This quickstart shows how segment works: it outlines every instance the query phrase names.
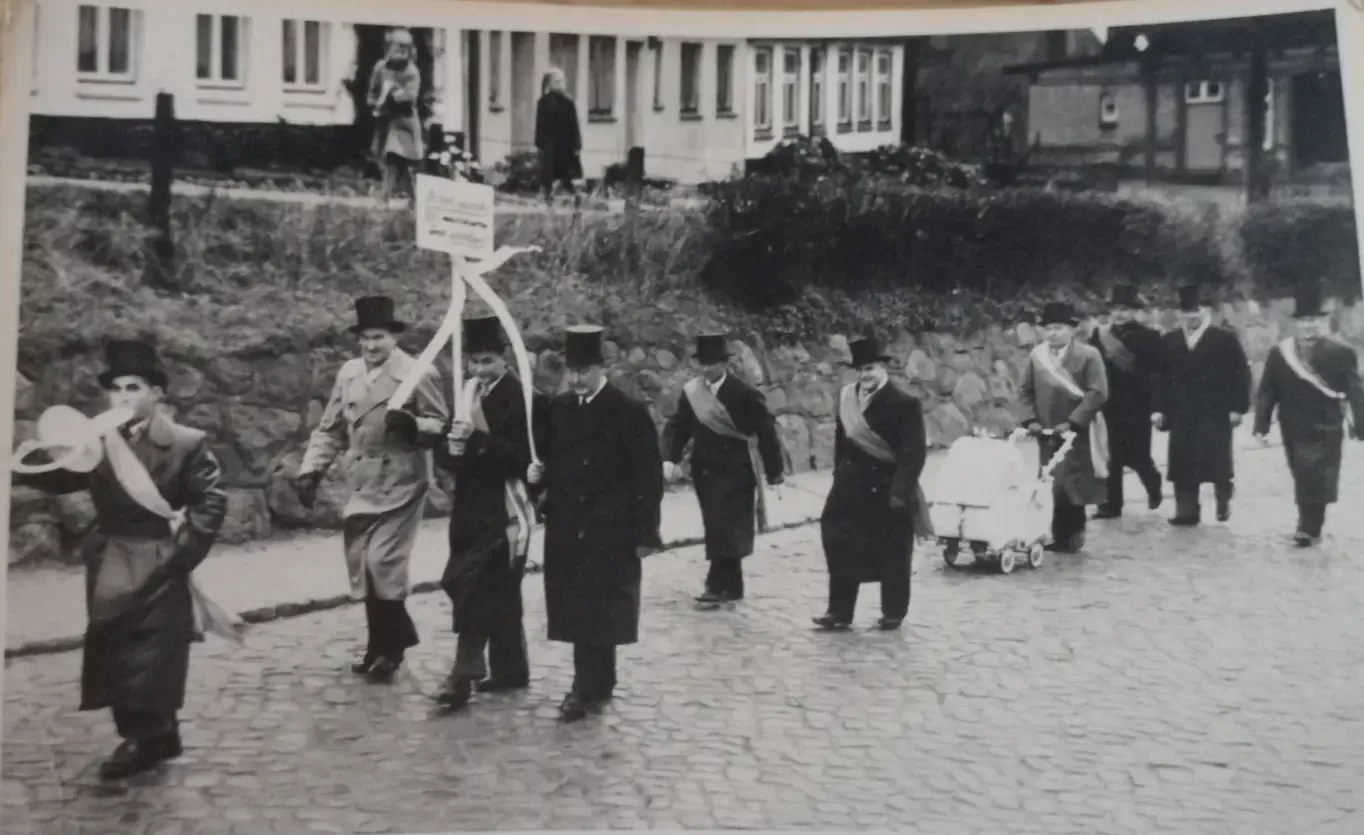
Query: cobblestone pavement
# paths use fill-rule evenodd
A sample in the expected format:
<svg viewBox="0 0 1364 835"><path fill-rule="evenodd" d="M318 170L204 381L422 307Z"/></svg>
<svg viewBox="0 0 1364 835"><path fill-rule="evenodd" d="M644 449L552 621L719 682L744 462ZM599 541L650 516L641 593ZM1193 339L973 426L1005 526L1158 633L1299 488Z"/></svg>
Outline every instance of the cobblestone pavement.
<svg viewBox="0 0 1364 835"><path fill-rule="evenodd" d="M217 642L197 648L185 721L186 756L118 790L97 787L93 764L116 743L107 715L75 712L78 654L16 659L5 672L3 828L6 833L428 832L441 830L574 828L893 828L935 833L1360 833L1364 828L1364 621L1359 617L1364 526L1338 504L1323 547L1305 552L1289 547L1293 508L1285 499L1281 451L1243 455L1233 522L1177 532L1133 502L1128 518L1095 528L1087 554L1053 557L1040 569L1007 576L945 569L935 547L920 551L909 629L887 634L869 631L876 594L866 593L855 632L834 635L811 632L808 617L822 609L823 564L813 526L766 537L749 565L751 598L730 612L696 613L689 602L704 570L698 548L659 557L646 565L643 642L622 652L620 697L605 716L567 727L555 723L555 706L570 677L567 647L546 644L539 578L526 581L534 681L527 694L486 699L465 716L436 716L427 702L453 652L441 596L421 595L412 605L425 639L402 678L391 687L362 686L343 671L361 624L355 607L260 626L235 654ZM1364 490L1364 445L1355 445L1346 464L1345 496Z"/></svg>

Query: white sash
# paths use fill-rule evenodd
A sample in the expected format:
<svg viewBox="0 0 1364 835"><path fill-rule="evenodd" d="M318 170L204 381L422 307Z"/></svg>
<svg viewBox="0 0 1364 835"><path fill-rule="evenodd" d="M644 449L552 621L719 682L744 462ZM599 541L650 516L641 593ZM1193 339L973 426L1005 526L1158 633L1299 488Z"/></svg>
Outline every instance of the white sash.
<svg viewBox="0 0 1364 835"><path fill-rule="evenodd" d="M1355 425L1355 417L1345 394L1331 389L1325 382L1297 353L1295 340L1291 337L1282 341L1278 347L1287 365L1299 378L1311 385L1328 398L1340 403L1342 407L1344 422L1348 431L1352 432Z"/></svg>
<svg viewBox="0 0 1364 835"><path fill-rule="evenodd" d="M113 431L104 436L105 447L110 465L119 484L131 498L147 510L169 522L173 537L184 523L185 512L172 509L156 486L146 468L119 432ZM193 602L195 627L199 631L211 633L239 645L244 643L243 635L244 623L234 613L212 600L200 587L191 574L187 581Z"/></svg>
<svg viewBox="0 0 1364 835"><path fill-rule="evenodd" d="M1096 477L1102 479L1109 475L1109 445L1106 421L1101 410L1096 412L1089 426L1089 435L1092 466ZM1083 400L1085 393L1067 370L1058 363L1049 346L1043 343L1033 350L1031 359L1059 385L1074 397Z"/></svg>
<svg viewBox="0 0 1364 835"><path fill-rule="evenodd" d="M741 433L727 409L702 378L694 378L684 385L683 391L697 420L713 432L720 436L743 441L747 444L748 460L757 484L755 503L756 523L761 532L769 532L769 522L764 485L764 470L757 438Z"/></svg>
<svg viewBox="0 0 1364 835"><path fill-rule="evenodd" d="M528 554L532 525L531 503L525 483L520 478L508 478L505 483L506 510L511 521L507 529L508 540L512 547L511 554L513 562ZM480 381L475 377L465 382L464 401L470 405L470 419L473 426L481 432L490 433L479 390Z"/></svg>
<svg viewBox="0 0 1364 835"><path fill-rule="evenodd" d="M856 382L845 386L840 394L839 415L847 439L868 455L884 463L894 463L896 457L894 451L886 441L871 428L864 414L865 404L859 401ZM915 536L930 537L935 536L928 502L921 483L916 483L916 503L914 523Z"/></svg>

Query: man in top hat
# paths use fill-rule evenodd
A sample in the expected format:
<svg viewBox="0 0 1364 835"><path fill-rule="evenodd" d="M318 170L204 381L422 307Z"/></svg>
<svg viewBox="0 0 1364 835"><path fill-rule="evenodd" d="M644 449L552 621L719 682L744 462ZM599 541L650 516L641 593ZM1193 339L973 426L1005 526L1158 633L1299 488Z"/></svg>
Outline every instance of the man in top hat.
<svg viewBox="0 0 1364 835"><path fill-rule="evenodd" d="M566 391L551 400L541 463L529 466L528 482L543 489L542 511L545 519L544 578L549 640L573 644L574 682L559 710L563 721L577 721L598 710L612 698L616 682L616 646L638 642L641 588L641 560L661 547L660 521L663 481L659 439L647 406L608 383L602 351L602 328L587 326L569 328L566 340Z"/></svg>
<svg viewBox="0 0 1364 835"><path fill-rule="evenodd" d="M1114 287L1108 319L1093 331L1090 342L1102 356L1109 386L1109 396L1103 408L1109 434L1110 456L1106 501L1095 514L1096 519L1118 518L1122 515L1124 503L1124 470L1129 467L1137 473L1147 493L1149 509L1155 510L1162 502L1162 478L1151 455L1153 385L1158 376L1162 354L1161 333L1135 320L1137 313L1146 306L1135 285Z"/></svg>
<svg viewBox="0 0 1364 835"><path fill-rule="evenodd" d="M927 454L926 435L920 401L890 381L887 356L875 338L863 338L850 343L851 361L857 380L841 389L836 427L834 480L821 516L821 536L829 578L828 610L813 621L820 630L847 630L852 624L861 583L880 583L881 615L876 627L886 631L898 629L908 613L911 593L912 548L916 527L924 533L927 508L918 484Z"/></svg>
<svg viewBox="0 0 1364 835"><path fill-rule="evenodd" d="M1026 414L1021 426L1038 437L1042 463L1046 466L1070 439L1070 449L1052 472L1054 505L1051 549L1065 553L1075 553L1084 547L1087 522L1086 506L1106 500L1109 463L1107 424L1102 411L1110 393L1104 362L1098 350L1074 339L1079 319L1071 304L1061 302L1044 305L1040 321L1046 337L1031 353L1024 369L1020 393Z"/></svg>
<svg viewBox="0 0 1364 835"><path fill-rule="evenodd" d="M319 424L311 436L295 484L303 506L312 507L323 473L344 453L344 476L351 495L342 512L344 550L353 594L364 597L368 636L365 652L351 669L375 683L390 682L403 661L406 650L418 643L417 632L404 603L410 590L409 561L427 498L431 476L430 453L422 448L417 432L390 431L386 406L404 380L417 371L415 359L397 347L397 337L406 327L396 319L393 301L386 297L364 297L355 302L356 322L349 330L359 337L360 356L342 365ZM440 434L449 416L434 369L424 369L407 410L416 417L414 428L425 435Z"/></svg>
<svg viewBox="0 0 1364 835"><path fill-rule="evenodd" d="M1176 511L1169 523L1185 528L1201 523L1200 488L1203 483L1214 483L1217 519L1224 522L1230 518L1233 493L1233 433L1250 409L1251 377L1248 359L1237 335L1213 324L1211 306L1203 301L1200 286L1190 285L1179 289L1180 326L1163 337L1163 372L1155 390L1152 420L1157 429L1169 432L1167 477L1174 486Z"/></svg>
<svg viewBox="0 0 1364 835"><path fill-rule="evenodd" d="M226 511L226 495L220 486L221 470L203 431L178 425L157 408L168 382L152 344L138 341L113 341L107 346L107 368L97 379L108 395L111 408L131 410L131 420L105 438L103 458L94 470L85 474L62 469L35 475L14 475L14 483L60 494L89 490L95 508L96 524L80 547L87 570L87 609L90 622L84 640L80 710L111 708L118 733L124 741L100 768L103 779L123 779L183 753L177 715L184 703L191 642L199 640L190 576L214 543ZM176 514L174 520L152 509L157 505Z"/></svg>
<svg viewBox="0 0 1364 835"><path fill-rule="evenodd" d="M766 505L760 480L765 472L767 482L774 486L783 482L784 461L774 419L760 391L728 373L729 349L726 335L703 335L698 337L695 358L702 367L702 376L686 383L676 411L664 428L665 479L674 480L679 476L679 463L689 442L693 442L691 475L702 514L708 572L703 593L696 599L703 607L741 600L745 594L741 560L754 552L755 521L766 527Z"/></svg>
<svg viewBox="0 0 1364 835"><path fill-rule="evenodd" d="M1331 337L1329 315L1323 311L1320 284L1312 282L1297 287L1295 316L1297 333L1270 350L1255 400L1254 434L1263 440L1267 437L1274 411L1278 409L1285 452L1294 481L1299 518L1294 540L1299 547L1308 547L1320 539L1328 505L1336 502L1344 436L1348 428L1355 440L1364 440L1364 392L1354 350Z"/></svg>
<svg viewBox="0 0 1364 835"><path fill-rule="evenodd" d="M505 692L528 687L529 672L521 590L535 514L525 479L532 460L523 384L509 369L506 353L508 345L496 315L464 321L464 351L472 376L465 387L469 411L467 420L455 420L435 448L436 464L454 473L455 487L449 530L450 557L440 583L452 602L454 632L459 635L453 667L436 700L454 711L469 705L474 689L481 693ZM530 425L542 441L549 399L534 392Z"/></svg>

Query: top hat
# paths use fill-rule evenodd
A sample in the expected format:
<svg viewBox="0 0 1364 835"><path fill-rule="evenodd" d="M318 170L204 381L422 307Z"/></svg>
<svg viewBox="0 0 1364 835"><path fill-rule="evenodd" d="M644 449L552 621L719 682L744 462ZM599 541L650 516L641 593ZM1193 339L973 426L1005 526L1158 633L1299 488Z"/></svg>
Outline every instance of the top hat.
<svg viewBox="0 0 1364 835"><path fill-rule="evenodd" d="M882 349L876 337L866 337L854 341L849 344L851 358L850 365L856 369L876 362L886 363L890 361L890 357Z"/></svg>
<svg viewBox="0 0 1364 835"><path fill-rule="evenodd" d="M169 380L161 366L155 347L148 342L133 340L114 340L106 345L106 355L107 369L98 376L99 384L106 389L111 387L114 380L124 376L135 376L143 378L152 386L165 388Z"/></svg>
<svg viewBox="0 0 1364 835"><path fill-rule="evenodd" d="M463 323L464 337L464 349L467 354L482 353L501 353L505 348L507 343L504 337L499 319L495 316L466 319Z"/></svg>
<svg viewBox="0 0 1364 835"><path fill-rule="evenodd" d="M1320 283L1316 281L1303 281L1295 289L1295 301L1294 318L1312 318L1324 315L1322 291Z"/></svg>
<svg viewBox="0 0 1364 835"><path fill-rule="evenodd" d="M1114 308L1140 309L1145 307L1145 303L1141 298L1136 285L1127 284L1115 287L1112 292L1110 306Z"/></svg>
<svg viewBox="0 0 1364 835"><path fill-rule="evenodd" d="M356 323L349 330L355 334L370 329L384 329L394 333L405 331L406 325L396 319L394 301L388 296L371 296L357 299L355 303Z"/></svg>
<svg viewBox="0 0 1364 835"><path fill-rule="evenodd" d="M1182 312L1192 313L1200 310L1204 303L1202 297L1201 288L1195 284L1180 286L1178 292L1179 310Z"/></svg>
<svg viewBox="0 0 1364 835"><path fill-rule="evenodd" d="M566 328L565 362L568 367L575 368L604 364L602 345L604 329L597 326L582 325Z"/></svg>
<svg viewBox="0 0 1364 835"><path fill-rule="evenodd" d="M718 364L726 362L731 357L727 337L722 334L699 335L696 340L696 348L695 357L701 364Z"/></svg>
<svg viewBox="0 0 1364 835"><path fill-rule="evenodd" d="M1044 327L1053 324L1065 324L1073 327L1079 325L1079 318L1075 309L1069 302L1053 302L1044 305L1040 318L1040 325Z"/></svg>

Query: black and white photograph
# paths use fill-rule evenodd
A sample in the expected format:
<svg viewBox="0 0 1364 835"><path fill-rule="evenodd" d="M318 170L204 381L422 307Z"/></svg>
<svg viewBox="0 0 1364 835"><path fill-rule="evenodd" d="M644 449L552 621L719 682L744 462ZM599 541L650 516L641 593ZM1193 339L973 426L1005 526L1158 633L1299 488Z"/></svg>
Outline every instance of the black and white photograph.
<svg viewBox="0 0 1364 835"><path fill-rule="evenodd" d="M696 12L403 0L372 4L315 0L36 0L9 4L4 32L3 317L18 335L1 360L9 476L0 827L8 835L190 835L576 830L900 830L930 833L1357 835L1364 830L1364 516L1364 332L1355 156L1364 152L1364 7L1356 0L1258 0L1206 5L1152 0L910 12Z"/></svg>

